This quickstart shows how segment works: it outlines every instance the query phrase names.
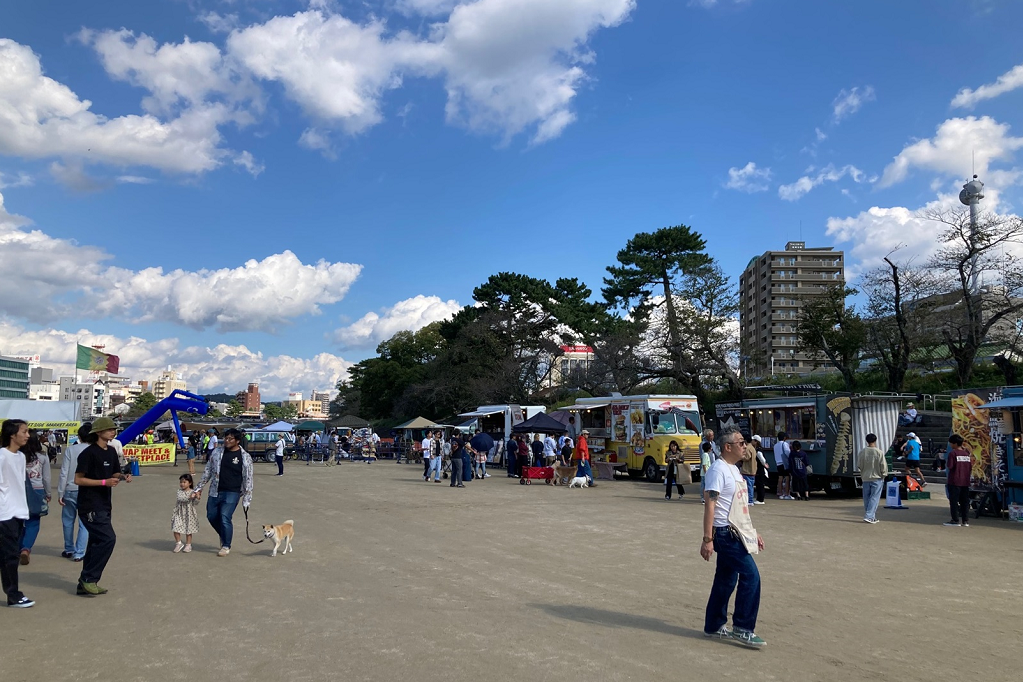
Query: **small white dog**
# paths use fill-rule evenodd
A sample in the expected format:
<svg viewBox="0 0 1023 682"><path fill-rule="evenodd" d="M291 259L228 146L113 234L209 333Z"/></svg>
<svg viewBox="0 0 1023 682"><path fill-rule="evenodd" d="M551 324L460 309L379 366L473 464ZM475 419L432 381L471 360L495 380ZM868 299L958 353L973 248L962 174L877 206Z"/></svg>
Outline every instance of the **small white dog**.
<svg viewBox="0 0 1023 682"><path fill-rule="evenodd" d="M577 487L581 488L585 488L589 487L589 481L587 477L583 476L577 476L572 478L569 484L569 488Z"/></svg>

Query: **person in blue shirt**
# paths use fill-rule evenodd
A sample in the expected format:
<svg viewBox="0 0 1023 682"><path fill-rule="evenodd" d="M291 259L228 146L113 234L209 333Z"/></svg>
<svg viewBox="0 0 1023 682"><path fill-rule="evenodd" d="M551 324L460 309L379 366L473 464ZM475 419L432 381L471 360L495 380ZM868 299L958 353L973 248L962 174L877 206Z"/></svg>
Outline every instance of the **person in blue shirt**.
<svg viewBox="0 0 1023 682"><path fill-rule="evenodd" d="M907 434L907 441L903 449L906 459L906 474L907 478L915 473L915 478L920 482L922 487L926 487L927 484L920 468L921 446L921 442L914 432Z"/></svg>

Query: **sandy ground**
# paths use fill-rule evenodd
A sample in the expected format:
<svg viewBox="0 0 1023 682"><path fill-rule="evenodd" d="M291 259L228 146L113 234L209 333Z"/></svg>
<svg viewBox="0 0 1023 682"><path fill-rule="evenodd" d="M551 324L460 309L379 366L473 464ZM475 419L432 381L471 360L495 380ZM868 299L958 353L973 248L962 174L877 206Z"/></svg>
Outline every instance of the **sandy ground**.
<svg viewBox="0 0 1023 682"><path fill-rule="evenodd" d="M753 511L768 548L757 559L765 582L758 631L769 644L760 652L702 638L703 615L714 567L698 557L702 510L695 485L683 501L664 502L662 487L631 481L604 482L589 491L516 484L501 472L461 489L421 481L419 466L383 462L326 468L292 464L284 478L273 478L271 465L257 464L252 523L296 522L296 551L271 559L269 545L247 543L241 509L237 512L234 551L226 558L215 557L216 538L205 521L192 554L171 554L170 516L179 468L147 469L142 477L113 491L118 545L102 582L111 593L92 599L73 596L79 566L63 559L59 512L46 517L30 566L21 568L23 590L38 603L32 610L0 610L0 668L4 680L425 680L465 681L621 680L870 680L1017 679L1020 615L1023 611L1023 525L983 518L967 529L941 527L948 515L942 499L913 503L908 511L882 511L880 525L864 524L859 500L769 501Z"/></svg>

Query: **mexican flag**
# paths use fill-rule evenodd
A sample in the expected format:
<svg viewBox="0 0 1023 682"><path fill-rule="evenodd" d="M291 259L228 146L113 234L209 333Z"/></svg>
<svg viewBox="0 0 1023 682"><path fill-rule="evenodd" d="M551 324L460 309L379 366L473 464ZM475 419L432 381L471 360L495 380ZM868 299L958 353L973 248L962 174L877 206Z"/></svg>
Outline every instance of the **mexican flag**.
<svg viewBox="0 0 1023 682"><path fill-rule="evenodd" d="M76 368L90 371L105 372L116 374L119 368L119 357L115 355L105 354L98 350L78 344L77 349L77 357Z"/></svg>

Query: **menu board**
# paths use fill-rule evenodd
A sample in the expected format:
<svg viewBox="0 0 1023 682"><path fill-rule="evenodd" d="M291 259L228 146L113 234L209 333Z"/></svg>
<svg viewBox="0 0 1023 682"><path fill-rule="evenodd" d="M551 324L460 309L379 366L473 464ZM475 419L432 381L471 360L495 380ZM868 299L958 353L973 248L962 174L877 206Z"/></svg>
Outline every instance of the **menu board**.
<svg viewBox="0 0 1023 682"><path fill-rule="evenodd" d="M736 428L743 434L744 438L750 438L752 435L752 426L750 420L750 412L748 408L743 408L738 405L726 405L720 404L716 406L716 412L719 422L720 430L723 431L732 428Z"/></svg>
<svg viewBox="0 0 1023 682"><path fill-rule="evenodd" d="M629 437L629 431L628 424L630 404L626 402L624 403L611 403L611 437L613 441L620 442L627 442Z"/></svg>

